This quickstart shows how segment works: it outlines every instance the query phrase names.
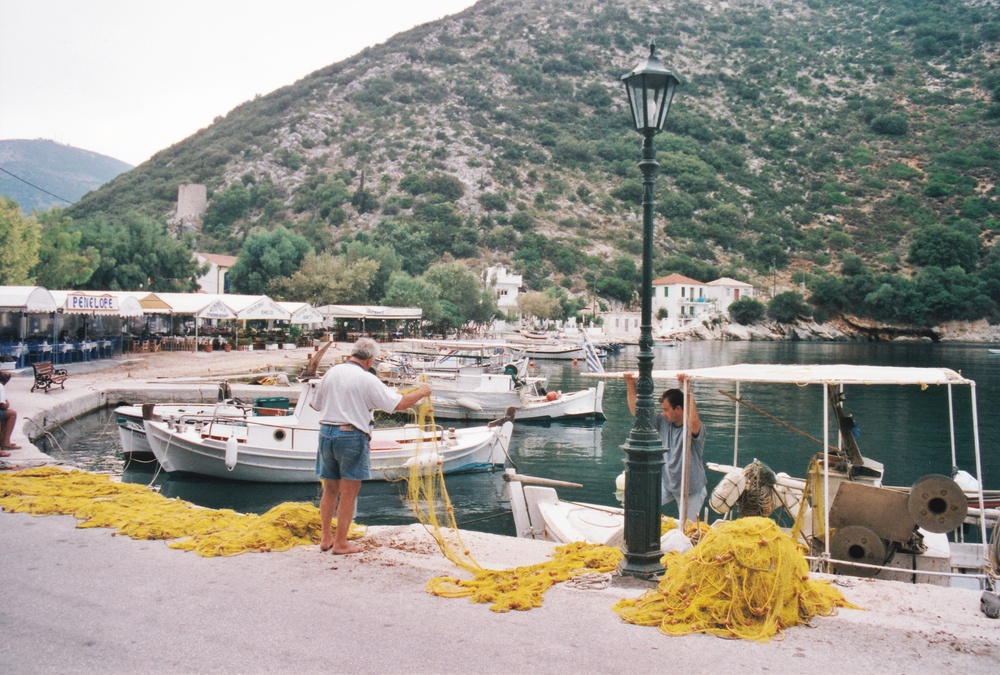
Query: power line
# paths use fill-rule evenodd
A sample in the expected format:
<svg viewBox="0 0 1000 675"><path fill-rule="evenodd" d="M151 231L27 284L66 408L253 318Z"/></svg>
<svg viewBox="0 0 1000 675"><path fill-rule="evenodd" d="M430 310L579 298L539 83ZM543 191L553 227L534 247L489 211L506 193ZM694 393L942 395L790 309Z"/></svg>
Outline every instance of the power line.
<svg viewBox="0 0 1000 675"><path fill-rule="evenodd" d="M0 171L27 185L40 191L50 196L70 204L75 203L70 200L61 197L27 181L1 167L0 166Z"/></svg>

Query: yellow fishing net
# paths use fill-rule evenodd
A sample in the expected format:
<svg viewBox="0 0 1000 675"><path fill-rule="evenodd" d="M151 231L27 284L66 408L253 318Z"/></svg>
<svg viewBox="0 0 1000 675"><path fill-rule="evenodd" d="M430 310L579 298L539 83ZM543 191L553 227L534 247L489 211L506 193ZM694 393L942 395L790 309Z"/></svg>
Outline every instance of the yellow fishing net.
<svg viewBox="0 0 1000 675"><path fill-rule="evenodd" d="M0 473L0 508L12 512L24 512L39 515L59 514L72 515L81 520L77 527L100 527L113 528L133 539L158 540L178 540L167 543L172 548L194 551L204 557L236 555L250 551L284 551L295 546L317 544L320 538L319 510L314 504L289 502L278 505L262 515L242 514L226 509L215 510L199 507L181 500L166 498L145 486L112 481L107 475L65 470L55 467L42 467L13 473ZM349 538L363 537L364 529L352 524Z"/></svg>
<svg viewBox="0 0 1000 675"><path fill-rule="evenodd" d="M435 577L425 586L428 593L450 598L467 597L473 602L490 604L491 611L527 610L541 605L543 595L552 585L585 573L610 572L616 569L623 555L617 548L581 543L576 543L558 547L552 560L539 564L504 570L485 569L474 559L462 540L445 484L440 460L433 471L427 471L427 462L412 462L408 482L408 499L417 518L434 538L445 557L462 569L473 575L472 579L464 580L452 577ZM436 429L432 410L425 398L417 411L418 423L423 429ZM437 451L437 436L431 436L434 455ZM416 453L426 453L428 448L418 448Z"/></svg>
<svg viewBox="0 0 1000 675"><path fill-rule="evenodd" d="M808 565L799 545L780 530L772 520L761 517L748 517L725 523L704 533L696 547L684 554L669 553L662 558L666 571L657 588L637 598L619 601L613 608L625 621L639 625L656 626L667 635L682 635L699 632L725 637L767 641L788 627L809 621L813 616L834 614L837 607L858 608L845 600L840 592L826 581L810 580Z"/></svg>

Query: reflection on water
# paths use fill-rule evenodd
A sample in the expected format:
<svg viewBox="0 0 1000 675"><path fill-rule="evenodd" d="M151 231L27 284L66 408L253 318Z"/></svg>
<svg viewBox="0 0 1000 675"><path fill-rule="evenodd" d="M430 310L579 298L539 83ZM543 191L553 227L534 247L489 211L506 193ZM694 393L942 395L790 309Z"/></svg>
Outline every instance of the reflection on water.
<svg viewBox="0 0 1000 675"><path fill-rule="evenodd" d="M1000 417L991 413L1000 403L1000 358L979 345L705 342L668 347L656 346L654 368L664 370L742 363L843 363L904 366L940 366L955 369L976 381L985 488L1000 488ZM946 388L933 387L921 392L917 387L853 387L848 389L845 410L854 417L860 430L859 446L865 455L885 465L887 484L909 485L927 473L951 474L950 439ZM583 483L582 490L559 490L566 499L616 506L614 479L624 468L621 448L634 421L626 407L623 381L609 380L603 403L608 420L600 424L516 424L510 447L510 458L520 473ZM46 452L87 469L124 474L124 481L158 485L162 493L209 507L261 513L284 501L319 502L319 485L253 484L169 477L156 473L156 465L124 464L120 456L114 414L108 409L81 418L54 432ZM742 385L740 395L756 407L795 428L800 434L746 407L739 410L740 466L757 457L777 471L801 476L821 444L802 435L823 439L823 394L820 387ZM449 476L446 482L459 522L471 529L514 534L501 473ZM705 460L726 464L733 463L736 404L709 384L697 384L695 392L708 433ZM405 483L365 483L358 501L358 522L375 525L415 522L405 498ZM954 388L958 465L974 473L968 387ZM584 364L539 361L534 371L550 378L546 388L570 391L593 385L593 380L580 376ZM636 370L637 347L629 347L606 361L607 370ZM722 477L709 473L710 489ZM656 398L667 382L656 382Z"/></svg>

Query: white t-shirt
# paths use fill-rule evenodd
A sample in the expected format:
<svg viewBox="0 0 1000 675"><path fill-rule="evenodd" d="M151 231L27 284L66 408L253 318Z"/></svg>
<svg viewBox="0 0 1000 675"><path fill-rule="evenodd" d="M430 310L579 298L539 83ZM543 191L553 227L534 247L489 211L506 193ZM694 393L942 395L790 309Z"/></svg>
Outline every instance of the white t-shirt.
<svg viewBox="0 0 1000 675"><path fill-rule="evenodd" d="M315 398L311 403L312 407L320 411L321 423L336 425L350 424L363 431L370 433L373 426L373 411L377 409L392 413L403 396L387 386L376 376L367 371L356 362L349 361L333 367L326 373L317 387Z"/></svg>

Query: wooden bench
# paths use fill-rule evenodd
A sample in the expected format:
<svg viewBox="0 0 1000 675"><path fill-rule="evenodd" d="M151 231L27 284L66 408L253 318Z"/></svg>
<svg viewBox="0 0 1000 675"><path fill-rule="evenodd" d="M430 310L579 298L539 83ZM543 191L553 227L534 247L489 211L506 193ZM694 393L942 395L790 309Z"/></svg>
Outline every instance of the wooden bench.
<svg viewBox="0 0 1000 675"><path fill-rule="evenodd" d="M58 384L60 388L64 388L64 383L68 376L66 369L55 369L52 362L45 361L32 364L34 372L34 383L31 389L31 393L37 389L42 389L47 393L52 386Z"/></svg>

